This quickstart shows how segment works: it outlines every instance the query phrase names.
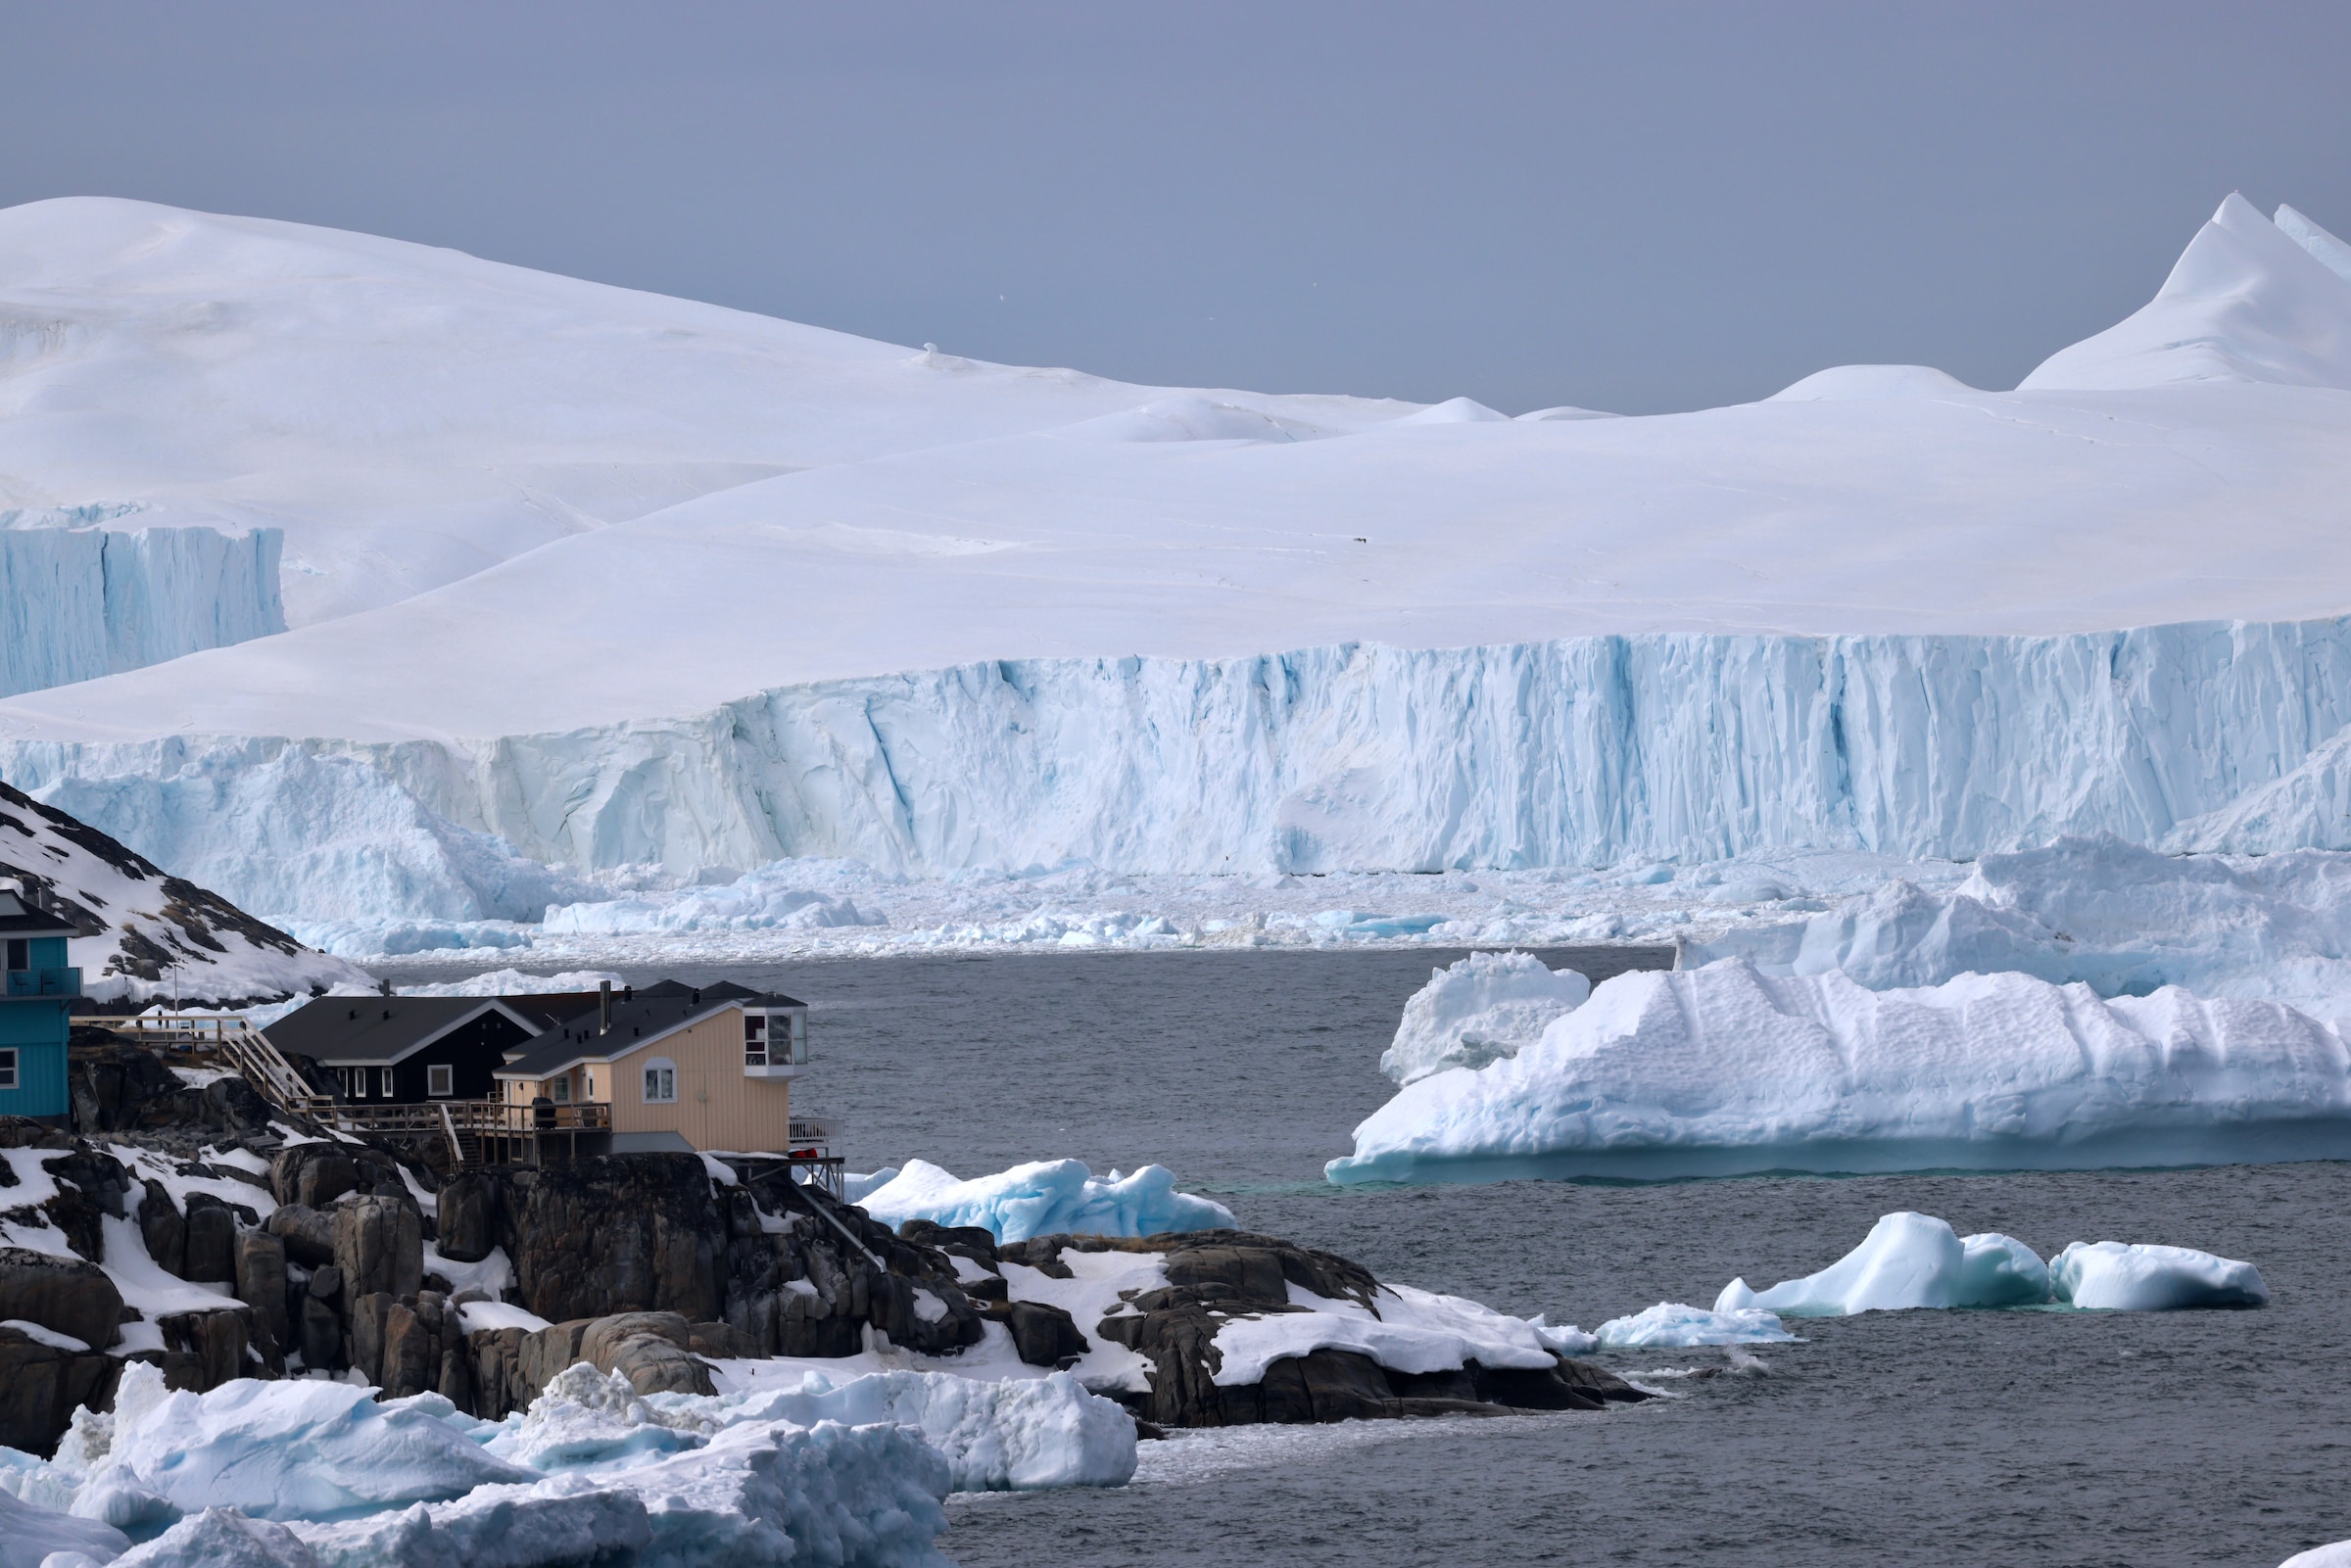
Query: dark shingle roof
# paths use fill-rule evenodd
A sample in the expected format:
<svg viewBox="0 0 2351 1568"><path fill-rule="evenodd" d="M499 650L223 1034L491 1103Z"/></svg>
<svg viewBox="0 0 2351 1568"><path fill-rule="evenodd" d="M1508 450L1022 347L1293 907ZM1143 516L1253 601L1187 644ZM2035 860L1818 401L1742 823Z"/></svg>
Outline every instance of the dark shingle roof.
<svg viewBox="0 0 2351 1568"><path fill-rule="evenodd" d="M0 934L11 937L51 936L77 936L81 934L75 927L30 904L13 890L0 888Z"/></svg>
<svg viewBox="0 0 2351 1568"><path fill-rule="evenodd" d="M787 996L756 992L724 982L697 990L671 981L630 993L614 991L610 1030L598 1030L600 993L583 993L587 1006L557 1019L549 1031L508 1054L504 1072L539 1077L585 1059L604 1060L636 1049L647 1041L733 1006L798 1007L806 1005ZM549 998L527 998L536 1004Z"/></svg>
<svg viewBox="0 0 2351 1568"><path fill-rule="evenodd" d="M505 1005L505 999L474 997L329 997L316 999L270 1024L263 1033L277 1049L333 1064L391 1064L487 1011L505 1012L534 1034L545 1027L545 1021Z"/></svg>

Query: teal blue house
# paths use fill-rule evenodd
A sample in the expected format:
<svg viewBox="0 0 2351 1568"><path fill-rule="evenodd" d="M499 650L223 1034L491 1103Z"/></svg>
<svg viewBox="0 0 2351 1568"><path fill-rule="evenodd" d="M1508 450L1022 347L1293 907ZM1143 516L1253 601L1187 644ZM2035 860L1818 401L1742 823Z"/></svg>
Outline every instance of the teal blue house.
<svg viewBox="0 0 2351 1568"><path fill-rule="evenodd" d="M0 887L0 941L5 947L5 991L0 996L0 1115L60 1118L68 1115L68 1049L71 1012L80 993L80 971L68 966L68 939L79 934L74 927L27 903L19 893Z"/></svg>

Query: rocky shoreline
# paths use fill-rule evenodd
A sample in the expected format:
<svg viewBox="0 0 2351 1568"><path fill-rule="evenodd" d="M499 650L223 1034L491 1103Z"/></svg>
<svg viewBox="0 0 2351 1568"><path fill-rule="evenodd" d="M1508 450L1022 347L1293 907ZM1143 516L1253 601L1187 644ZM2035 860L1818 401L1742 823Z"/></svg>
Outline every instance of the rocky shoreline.
<svg viewBox="0 0 2351 1568"><path fill-rule="evenodd" d="M989 1378L1068 1368L1150 1428L1599 1408L1649 1397L1600 1368L1545 1349L1525 1324L1485 1312L1480 1333L1507 1324L1511 1364L1389 1353L1360 1339L1415 1307L1349 1259L1269 1236L1226 1230L1134 1238L1052 1236L1000 1246L986 1230L911 1221L895 1232L855 1208L779 1176L746 1185L697 1155L619 1155L543 1168L471 1167L447 1177L395 1151L288 1126L233 1078L189 1088L144 1050L76 1053L73 1133L32 1121L0 1118L0 1446L47 1453L78 1405L106 1409L124 1362L153 1362L169 1388L203 1392L239 1377L355 1376L394 1399L430 1392L486 1420L526 1408L560 1371L582 1360L647 1393L712 1394L714 1365L780 1357L857 1368L877 1354ZM1235 1373L1234 1329L1260 1334L1307 1330L1307 1337Z"/></svg>

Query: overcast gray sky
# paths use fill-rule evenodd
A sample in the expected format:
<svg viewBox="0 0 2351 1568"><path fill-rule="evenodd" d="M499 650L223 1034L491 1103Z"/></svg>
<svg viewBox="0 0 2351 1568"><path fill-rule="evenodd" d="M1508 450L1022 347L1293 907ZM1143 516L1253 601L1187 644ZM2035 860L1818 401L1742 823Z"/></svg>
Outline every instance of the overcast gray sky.
<svg viewBox="0 0 2351 1568"><path fill-rule="evenodd" d="M1996 3L1709 5L841 4L138 4L0 2L0 204L89 192L360 229L993 359L1073 366L1138 381L1479 400L1511 411L1562 402L1640 412L1749 400L1830 362L1915 359L2004 388L2046 354L2143 304L2196 226L2232 187L2351 233L2351 6Z"/></svg>

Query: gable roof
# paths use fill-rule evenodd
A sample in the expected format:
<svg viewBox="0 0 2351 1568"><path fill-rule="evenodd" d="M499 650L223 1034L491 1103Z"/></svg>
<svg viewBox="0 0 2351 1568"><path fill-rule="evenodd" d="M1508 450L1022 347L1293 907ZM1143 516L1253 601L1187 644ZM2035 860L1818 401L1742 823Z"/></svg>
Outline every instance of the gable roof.
<svg viewBox="0 0 2351 1568"><path fill-rule="evenodd" d="M73 926L26 901L21 894L12 889L0 888L0 935L15 937L79 936L81 932Z"/></svg>
<svg viewBox="0 0 2351 1568"><path fill-rule="evenodd" d="M549 1023L511 1007L503 998L397 997L329 997L316 999L270 1024L263 1033L279 1051L309 1056L325 1065L391 1066L487 1013L500 1013L531 1036L543 1034Z"/></svg>
<svg viewBox="0 0 2351 1568"><path fill-rule="evenodd" d="M508 1053L505 1066L497 1070L500 1077L542 1078L584 1063L617 1061L719 1013L738 1008L798 1008L806 1005L787 996L760 993L723 982L699 990L671 982L628 993L613 993L610 1030L599 1031L595 1006L559 1022L536 1039ZM591 1005L601 1000L596 993L586 993Z"/></svg>

